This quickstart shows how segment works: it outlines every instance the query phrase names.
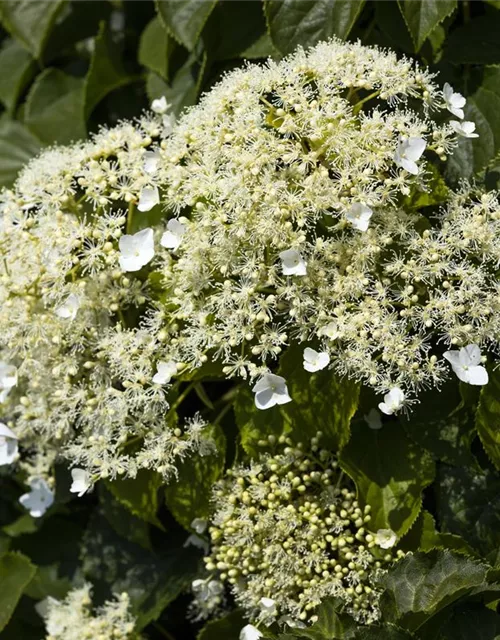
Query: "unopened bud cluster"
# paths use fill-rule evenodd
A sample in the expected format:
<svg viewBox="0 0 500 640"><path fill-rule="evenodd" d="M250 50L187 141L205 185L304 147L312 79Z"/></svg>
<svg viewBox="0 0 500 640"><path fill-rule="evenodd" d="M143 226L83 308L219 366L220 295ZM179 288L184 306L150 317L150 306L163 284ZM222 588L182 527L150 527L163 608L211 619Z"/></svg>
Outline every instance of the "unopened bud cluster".
<svg viewBox="0 0 500 640"><path fill-rule="evenodd" d="M379 618L378 601L380 593L375 584L377 578L397 556L396 552L384 551L378 547L370 530L370 506L360 507L351 485L339 470L337 462L330 453L318 448L318 439L314 438L310 449L281 437L273 453L264 455L248 466L240 466L228 471L227 476L214 491L215 513L209 531L212 544L211 553L205 560L207 571L229 586L238 604L246 610L252 621L270 624L276 620L294 625L314 622L316 609L324 598L332 596L342 599L347 611L359 621L369 623Z"/></svg>

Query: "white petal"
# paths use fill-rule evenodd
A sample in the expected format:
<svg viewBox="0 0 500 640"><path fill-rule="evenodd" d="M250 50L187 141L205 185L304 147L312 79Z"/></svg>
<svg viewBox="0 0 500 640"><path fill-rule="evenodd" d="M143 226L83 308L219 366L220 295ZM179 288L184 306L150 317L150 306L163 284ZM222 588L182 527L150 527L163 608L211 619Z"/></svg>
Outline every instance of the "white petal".
<svg viewBox="0 0 500 640"><path fill-rule="evenodd" d="M144 187L141 191L139 201L137 207L139 211L144 212L151 210L155 206L159 203L159 192L157 186L151 187Z"/></svg>
<svg viewBox="0 0 500 640"><path fill-rule="evenodd" d="M55 314L59 317L63 319L68 319L73 320L76 316L80 306L80 301L79 297L74 294L70 294L67 298L65 302L55 310Z"/></svg>
<svg viewBox="0 0 500 640"><path fill-rule="evenodd" d="M474 366L469 369L469 384L474 385L485 385L488 383L489 379L487 370L482 366Z"/></svg>
<svg viewBox="0 0 500 640"><path fill-rule="evenodd" d="M10 389L16 386L18 381L18 375L16 367L5 362L0 362L0 389Z"/></svg>
<svg viewBox="0 0 500 640"><path fill-rule="evenodd" d="M168 384L173 376L177 373L177 368L176 363L172 361L166 362L160 361L157 365L157 372L152 378L153 383L162 385L164 384Z"/></svg>
<svg viewBox="0 0 500 640"><path fill-rule="evenodd" d="M144 169L147 173L152 174L156 173L159 164L160 156L158 152L150 151L146 151L144 154Z"/></svg>
<svg viewBox="0 0 500 640"><path fill-rule="evenodd" d="M382 422L380 414L375 408L372 408L368 414L363 417L365 421L371 429L377 430L382 428Z"/></svg>
<svg viewBox="0 0 500 640"><path fill-rule="evenodd" d="M153 100L151 105L151 109L156 113L160 114L164 114L168 110L169 106L165 97L166 96L163 96L158 99Z"/></svg>
<svg viewBox="0 0 500 640"><path fill-rule="evenodd" d="M239 640L257 640L264 635L254 626L248 623L241 631L239 636Z"/></svg>
<svg viewBox="0 0 500 640"><path fill-rule="evenodd" d="M195 530L197 534L201 534L204 533L207 528L208 524L207 520L202 518L194 518L192 522L191 523L191 528Z"/></svg>
<svg viewBox="0 0 500 640"><path fill-rule="evenodd" d="M84 494L89 488L91 484L91 479L90 474L86 470L78 468L71 469L71 474L73 482L70 488L70 492L77 493L79 498L84 495Z"/></svg>
<svg viewBox="0 0 500 640"><path fill-rule="evenodd" d="M460 350L460 362L468 366L473 366L478 365L481 361L481 352L479 346L475 344L471 344L461 349Z"/></svg>
<svg viewBox="0 0 500 640"><path fill-rule="evenodd" d="M16 460L18 456L18 444L17 439L9 438L0 438L0 466L6 465L10 464Z"/></svg>

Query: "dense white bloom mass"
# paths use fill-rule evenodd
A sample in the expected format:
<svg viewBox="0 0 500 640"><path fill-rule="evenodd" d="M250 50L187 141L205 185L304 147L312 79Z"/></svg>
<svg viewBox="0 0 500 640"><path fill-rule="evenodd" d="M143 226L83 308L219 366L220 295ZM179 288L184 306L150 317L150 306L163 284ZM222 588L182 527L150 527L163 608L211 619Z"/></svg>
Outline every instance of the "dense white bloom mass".
<svg viewBox="0 0 500 640"><path fill-rule="evenodd" d="M488 374L486 369L480 364L482 361L481 351L477 345L472 344L458 350L447 351L443 354L445 359L449 361L454 372L461 381L474 385L484 385L488 383Z"/></svg>

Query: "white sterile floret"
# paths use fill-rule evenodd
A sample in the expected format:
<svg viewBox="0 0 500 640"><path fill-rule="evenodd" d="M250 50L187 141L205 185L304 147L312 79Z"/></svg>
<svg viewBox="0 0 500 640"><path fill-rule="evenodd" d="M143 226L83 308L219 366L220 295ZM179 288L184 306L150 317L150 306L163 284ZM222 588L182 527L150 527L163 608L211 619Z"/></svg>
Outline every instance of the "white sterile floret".
<svg viewBox="0 0 500 640"><path fill-rule="evenodd" d="M301 276L306 275L307 269L306 263L299 252L293 249L289 249L280 253L279 256L282 262L282 271L283 275L296 275Z"/></svg>
<svg viewBox="0 0 500 640"><path fill-rule="evenodd" d="M41 517L54 502L54 495L45 479L41 478L33 478L29 484L31 491L24 494L19 498L19 502L27 509L32 517Z"/></svg>
<svg viewBox="0 0 500 640"><path fill-rule="evenodd" d="M196 517L191 523L191 527L197 534L201 534L205 532L207 528L209 522L205 519Z"/></svg>
<svg viewBox="0 0 500 640"><path fill-rule="evenodd" d="M18 439L15 433L6 425L0 422L0 466L10 464L18 457Z"/></svg>
<svg viewBox="0 0 500 640"><path fill-rule="evenodd" d="M152 228L148 228L131 235L125 235L121 237L119 243L120 255L119 262L121 267L124 271L131 272L138 271L152 260L155 254L154 245L154 234Z"/></svg>
<svg viewBox="0 0 500 640"><path fill-rule="evenodd" d="M92 483L90 474L86 470L78 468L73 468L71 472L72 479L73 481L70 488L70 492L75 493L80 497L84 495L88 490Z"/></svg>
<svg viewBox="0 0 500 640"><path fill-rule="evenodd" d="M326 352L318 352L311 348L308 347L304 349L303 358L303 365L305 370L311 372L315 372L319 371L323 369L328 365L330 361L330 355Z"/></svg>
<svg viewBox="0 0 500 640"><path fill-rule="evenodd" d="M443 355L446 360L450 363L454 372L458 378L462 381L472 385L483 385L487 384L489 379L487 371L484 367L480 365L482 358L480 348L475 344L471 344L458 350L447 351Z"/></svg>
<svg viewBox="0 0 500 640"><path fill-rule="evenodd" d="M170 106L167 101L164 95L161 97L152 101L151 105L151 109L156 113L161 115L167 112Z"/></svg>
<svg viewBox="0 0 500 640"><path fill-rule="evenodd" d="M390 529L379 529L376 533L374 537L375 543L383 549L388 549L393 547L396 543L398 538L394 531Z"/></svg>
<svg viewBox="0 0 500 640"><path fill-rule="evenodd" d="M262 410L270 408L276 405L281 405L291 401L288 391L285 379L283 377L269 373L265 373L255 385L252 390L255 394L255 405Z"/></svg>
<svg viewBox="0 0 500 640"><path fill-rule="evenodd" d="M465 118L464 117L464 112L462 107L464 107L466 103L466 98L457 92L455 92L449 83L445 83L443 87L443 94L446 105L446 107L452 114L461 119Z"/></svg>
<svg viewBox="0 0 500 640"><path fill-rule="evenodd" d="M372 209L366 205L358 202L353 204L347 212L346 214L346 218L351 224L354 228L360 231L364 231L368 230L370 218L372 217L373 213Z"/></svg>
<svg viewBox="0 0 500 640"><path fill-rule="evenodd" d="M150 210L159 203L159 192L158 187L154 186L147 187L142 188L137 206L138 210L142 212L146 212Z"/></svg>
<svg viewBox="0 0 500 640"><path fill-rule="evenodd" d="M203 550L204 554L207 554L209 551L209 543L203 538L196 534L190 534L183 544L183 548L186 548L190 546L194 546L196 548Z"/></svg>
<svg viewBox="0 0 500 640"><path fill-rule="evenodd" d="M275 617L277 613L277 607L274 599L266 597L262 597L259 602L259 606L263 615L263 617L268 618Z"/></svg>
<svg viewBox="0 0 500 640"><path fill-rule="evenodd" d="M152 379L153 383L161 385L168 384L173 376L177 373L177 367L175 362L171 361L167 362L161 361L157 363L157 372Z"/></svg>
<svg viewBox="0 0 500 640"><path fill-rule="evenodd" d="M187 230L187 226L178 220L174 218L168 221L167 226L167 231L163 235L160 242L161 246L170 249L176 249L180 246L183 237Z"/></svg>
<svg viewBox="0 0 500 640"><path fill-rule="evenodd" d="M368 414L364 415L364 419L368 426L372 429L377 430L382 428L382 422L380 413L373 407Z"/></svg>
<svg viewBox="0 0 500 640"><path fill-rule="evenodd" d="M74 294L70 294L66 299L63 304L56 308L55 313L59 318L65 319L74 320L77 314L80 307L80 298Z"/></svg>
<svg viewBox="0 0 500 640"><path fill-rule="evenodd" d="M144 154L144 162L143 166L145 171L149 174L153 174L157 171L160 159L160 154L155 151L146 151Z"/></svg>
<svg viewBox="0 0 500 640"><path fill-rule="evenodd" d="M405 395L401 389L397 387L393 387L384 397L384 402L379 403L379 408L381 412L387 415L391 415L397 412L403 405L405 399Z"/></svg>
<svg viewBox="0 0 500 640"><path fill-rule="evenodd" d="M420 159L426 147L426 143L424 139L417 137L411 137L407 139L400 139L394 156L394 160L397 165L414 175L417 175L419 170L416 161Z"/></svg>
<svg viewBox="0 0 500 640"><path fill-rule="evenodd" d="M475 138L479 137L479 134L475 133L476 126L474 122L470 121L465 121L461 122L459 121L451 120L450 125L455 132L459 135L466 138Z"/></svg>
<svg viewBox="0 0 500 640"><path fill-rule="evenodd" d="M199 600L204 601L208 600L213 597L219 596L224 590L223 584L219 581L210 579L205 580L201 579L197 579L192 582L192 590L196 595Z"/></svg>
<svg viewBox="0 0 500 640"><path fill-rule="evenodd" d="M249 624L242 628L239 636L239 640L257 640L264 635L254 626Z"/></svg>
<svg viewBox="0 0 500 640"><path fill-rule="evenodd" d="M17 385L18 381L18 373L16 367L5 362L0 362L0 402L4 401L8 395L11 389Z"/></svg>

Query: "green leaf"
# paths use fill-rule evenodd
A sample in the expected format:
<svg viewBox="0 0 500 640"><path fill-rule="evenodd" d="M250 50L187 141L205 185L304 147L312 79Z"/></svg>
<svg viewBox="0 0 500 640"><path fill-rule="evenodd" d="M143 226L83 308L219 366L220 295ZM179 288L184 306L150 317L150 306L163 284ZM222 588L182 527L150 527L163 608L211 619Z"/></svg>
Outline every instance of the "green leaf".
<svg viewBox="0 0 500 640"><path fill-rule="evenodd" d="M415 187L410 188L410 194L404 198L404 205L410 208L418 210L424 207L431 206L445 202L449 196L449 190L438 169L430 163L427 168L431 175L427 186L427 190L423 191Z"/></svg>
<svg viewBox="0 0 500 640"><path fill-rule="evenodd" d="M377 27L381 30L383 35L388 39L390 46L401 49L405 53L413 53L413 42L405 22L396 2L377 2L375 5L375 17ZM379 34L377 40L381 39Z"/></svg>
<svg viewBox="0 0 500 640"><path fill-rule="evenodd" d="M245 59L254 59L272 57L277 56L277 52L268 33L264 33L261 37L246 49L241 52L240 56Z"/></svg>
<svg viewBox="0 0 500 640"><path fill-rule="evenodd" d="M106 482L106 486L120 503L136 516L158 527L163 529L163 526L157 517L158 503L158 490L162 483L162 478L157 472L141 469L135 478L124 478Z"/></svg>
<svg viewBox="0 0 500 640"><path fill-rule="evenodd" d="M410 440L401 425L395 421L389 421L379 430L370 429L365 423L358 424L354 430L351 439L340 455L340 464L356 484L359 498L363 506L369 504L372 508L369 528L375 531L381 528L390 528L400 536L407 532L421 511L421 492L434 478L435 469L431 456Z"/></svg>
<svg viewBox="0 0 500 640"><path fill-rule="evenodd" d="M500 636L500 615L494 611L477 604L471 603L454 608L450 618L440 630L439 640L499 640Z"/></svg>
<svg viewBox="0 0 500 640"><path fill-rule="evenodd" d="M493 11L487 15L476 17L466 24L452 31L449 35L443 58L455 64L493 64L500 63L500 40L498 36L500 29L500 11Z"/></svg>
<svg viewBox="0 0 500 640"><path fill-rule="evenodd" d="M31 88L26 102L25 115L25 124L34 135L45 144L59 143L66 144L86 137L86 128L84 118L83 97L83 80L66 74L58 69L48 68L39 75Z"/></svg>
<svg viewBox="0 0 500 640"><path fill-rule="evenodd" d="M140 64L155 72L164 79L168 81L169 69L169 58L172 48L172 42L163 24L158 17L154 17L148 24L141 35L138 54L138 60Z"/></svg>
<svg viewBox="0 0 500 640"><path fill-rule="evenodd" d="M52 565L41 566L37 567L35 575L25 589L26 595L36 600L41 600L49 596L61 601L72 588L72 581L67 577L61 577L59 574L59 568L58 564L50 564Z"/></svg>
<svg viewBox="0 0 500 640"><path fill-rule="evenodd" d="M416 630L430 617L484 582L487 574L488 566L449 551L433 550L426 553L411 554L396 563L393 567L380 581L385 590L381 600L383 619L394 622L410 630Z"/></svg>
<svg viewBox="0 0 500 640"><path fill-rule="evenodd" d="M309 640L324 640L332 638L345 639L353 638L356 625L355 621L349 616L340 612L341 608L341 602L334 598L326 598L314 613L318 616L318 619L311 627L303 629L294 629L293 632L294 637L301 638L306 638Z"/></svg>
<svg viewBox="0 0 500 640"><path fill-rule="evenodd" d="M351 419L357 409L359 398L359 384L344 377L342 378L328 369L314 373L307 372L303 366L303 347L295 346L288 349L281 360L279 373L285 378L292 401L280 407L288 431L297 442L310 439L315 436L318 430L323 431L322 445L339 452L349 439Z"/></svg>
<svg viewBox="0 0 500 640"><path fill-rule="evenodd" d="M219 619L209 621L201 630L197 636L197 640L221 640L233 638L238 638L241 630L245 626L246 622L245 618L240 610L235 610Z"/></svg>
<svg viewBox="0 0 500 640"><path fill-rule="evenodd" d="M482 388L478 407L476 415L476 425L479 436L488 456L497 468L500 469L500 370L489 372L489 383Z"/></svg>
<svg viewBox="0 0 500 640"><path fill-rule="evenodd" d="M354 640L409 640L415 636L408 632L393 625L387 625L382 627L378 627L374 626L359 628L354 635Z"/></svg>
<svg viewBox="0 0 500 640"><path fill-rule="evenodd" d="M224 467L226 443L224 433L218 425L207 427L207 435L211 435L215 441L216 452L204 456L198 455L187 457L179 466L177 480L173 480L165 489L166 504L178 522L187 529L191 529L191 523L195 517L208 519L210 514L210 502L213 485L219 478Z"/></svg>
<svg viewBox="0 0 500 640"><path fill-rule="evenodd" d="M0 186L11 186L15 180L19 172L29 160L33 158L39 151L41 146L39 140L32 135L28 129L18 122L2 119L0 122Z"/></svg>
<svg viewBox="0 0 500 640"><path fill-rule="evenodd" d="M8 39L4 43L0 53L0 69L2 69L0 76L0 101L2 102L9 114L13 113L16 107L19 97L32 78L35 72L35 65L32 56L15 40Z"/></svg>
<svg viewBox="0 0 500 640"><path fill-rule="evenodd" d="M32 579L36 572L36 568L27 557L19 553L9 552L0 557L0 631L4 629L13 613L22 594L26 586Z"/></svg>
<svg viewBox="0 0 500 640"><path fill-rule="evenodd" d="M103 512L106 518L115 531L121 536L147 549L151 549L151 544L149 528L149 523L145 520L135 515L118 500L114 496L104 483L99 483L99 501Z"/></svg>
<svg viewBox="0 0 500 640"><path fill-rule="evenodd" d="M461 536L466 541L485 556L500 546L500 480L497 475L488 470L484 471L477 471L468 467L450 467L443 464L439 471L436 485L437 513L442 530Z"/></svg>
<svg viewBox="0 0 500 640"><path fill-rule="evenodd" d="M415 50L418 51L426 39L437 26L457 8L457 0L398 0L399 7L407 25L415 45Z"/></svg>
<svg viewBox="0 0 500 640"><path fill-rule="evenodd" d="M271 38L278 50L285 54L291 52L298 46L310 47L320 41L332 36L337 36L343 39L347 38L364 5L364 0L317 0L313 2L306 0L265 0L264 4L268 27Z"/></svg>
<svg viewBox="0 0 500 640"><path fill-rule="evenodd" d="M65 0L52 0L48 2L41 0L3 0L0 4L0 20L7 31L21 43L24 47L30 51L35 58L40 59L51 31L65 4Z"/></svg>
<svg viewBox="0 0 500 640"><path fill-rule="evenodd" d="M168 30L178 42L185 46L190 52L194 49L202 30L218 0L156 0L156 8L159 15Z"/></svg>
<svg viewBox="0 0 500 640"><path fill-rule="evenodd" d="M467 555L472 556L476 555L474 551L461 537L448 533L441 533L436 530L435 521L433 517L429 512L422 510L419 515L417 520L410 530L400 542L400 547L405 551L421 551L425 552L437 548L446 549Z"/></svg>

